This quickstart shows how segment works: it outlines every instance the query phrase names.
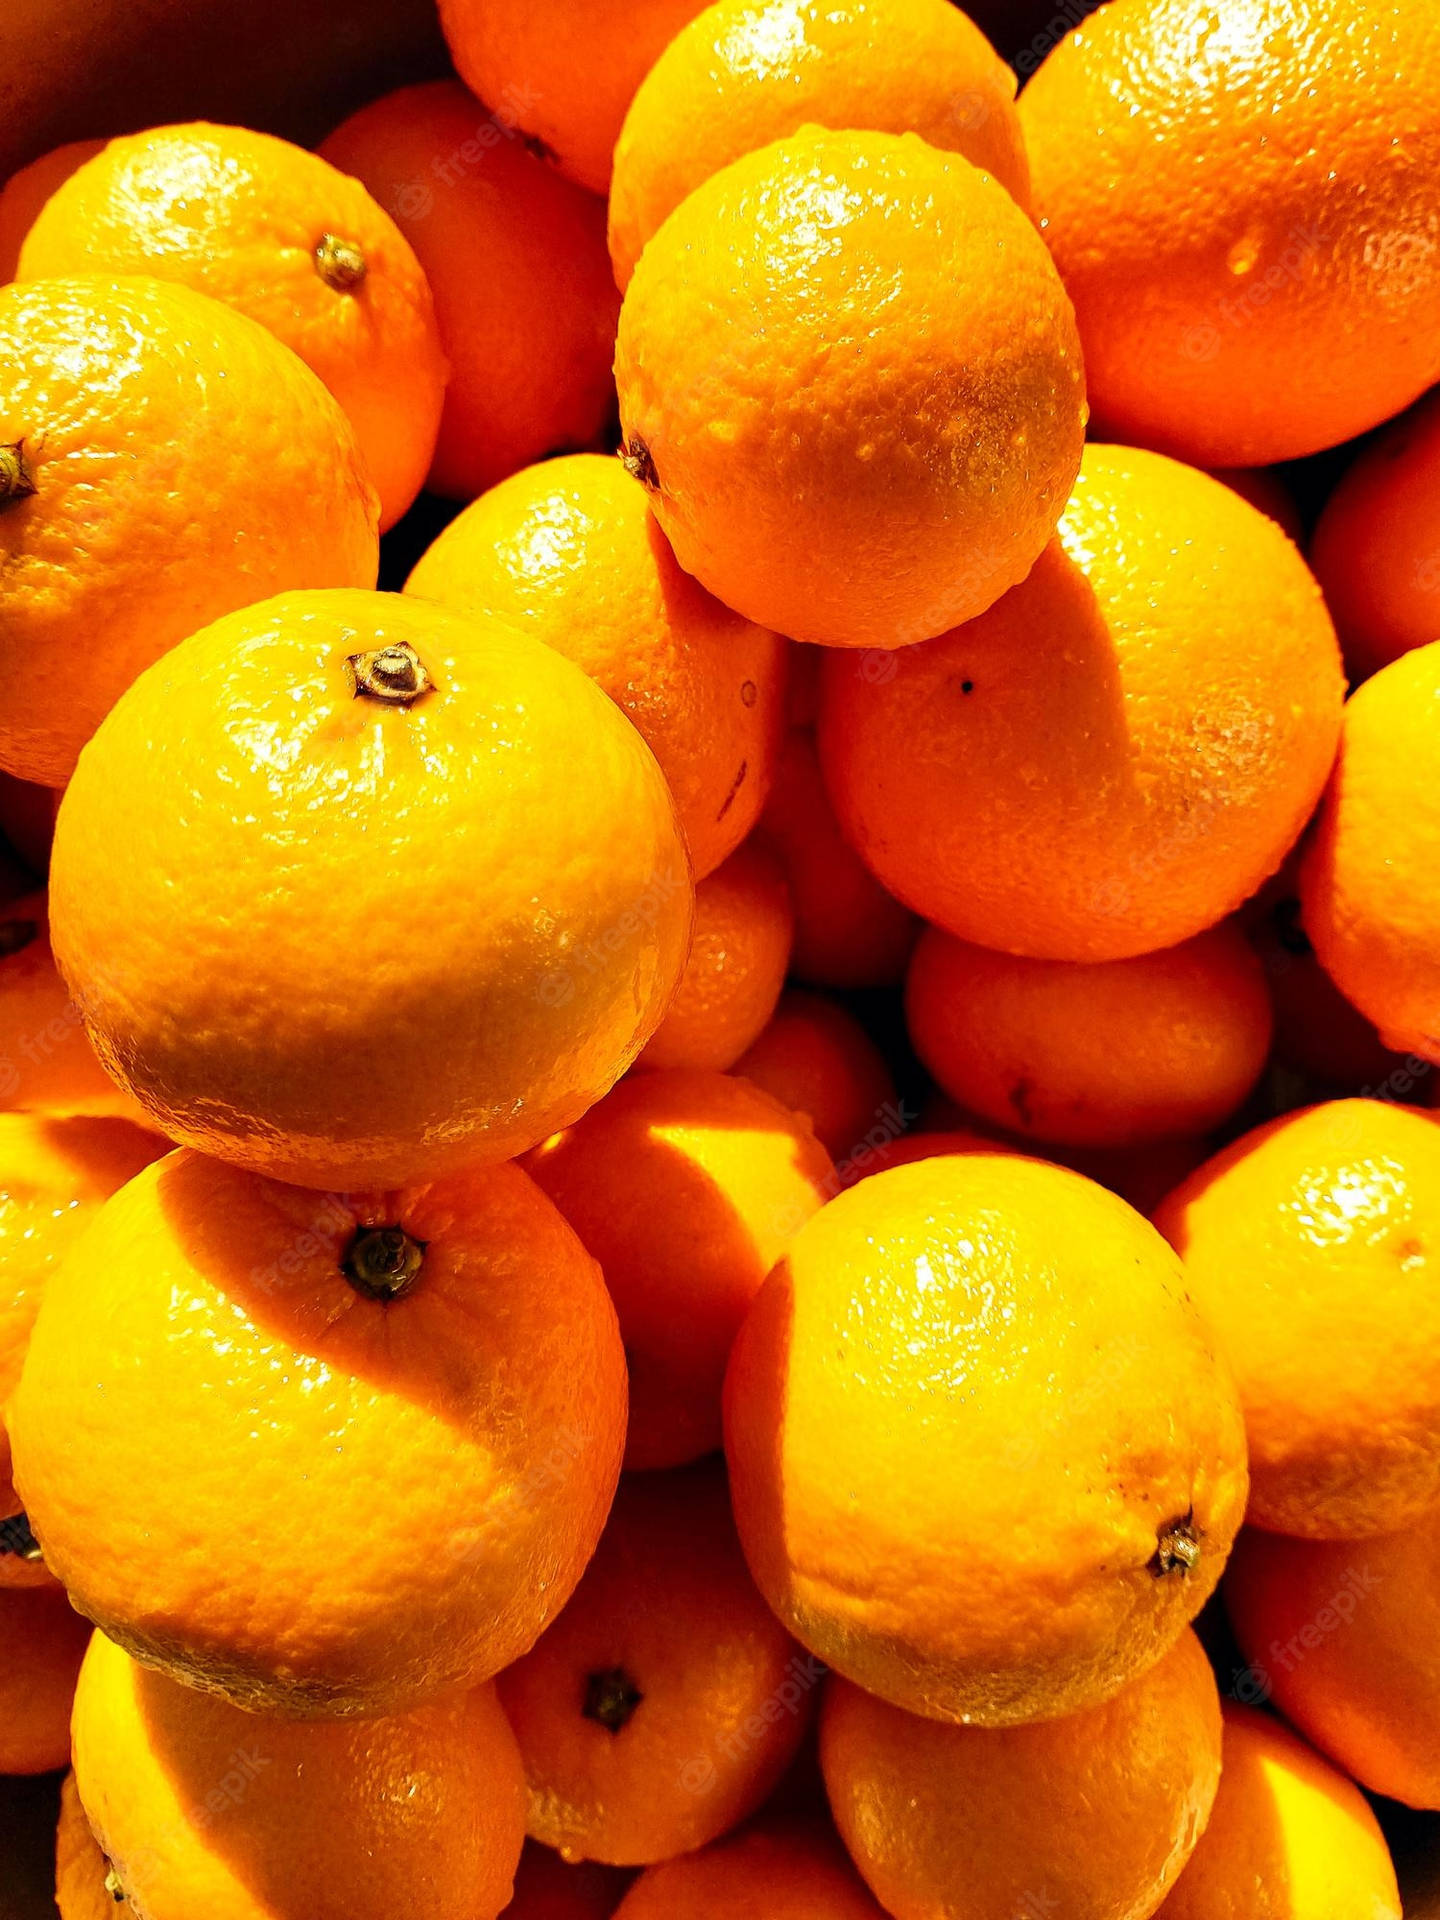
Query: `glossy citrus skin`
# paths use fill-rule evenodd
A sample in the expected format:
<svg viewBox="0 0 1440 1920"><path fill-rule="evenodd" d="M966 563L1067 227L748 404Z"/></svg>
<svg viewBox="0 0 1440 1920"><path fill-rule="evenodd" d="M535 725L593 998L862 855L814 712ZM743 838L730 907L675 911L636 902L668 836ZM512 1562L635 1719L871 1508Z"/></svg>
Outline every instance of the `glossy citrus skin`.
<svg viewBox="0 0 1440 1920"><path fill-rule="evenodd" d="M56 1873L55 1900L62 1920L131 1920L134 1911L123 1897L117 1901L106 1885L109 1867L89 1827L71 1774L67 1774L61 1786L59 1818L56 1835Z"/></svg>
<svg viewBox="0 0 1440 1920"><path fill-rule="evenodd" d="M727 1832L765 1800L799 1747L817 1697L820 1667L797 1648L754 1589L733 1528L723 1466L709 1461L695 1467L625 1479L596 1554L569 1605L532 1651L501 1676L497 1690L521 1748L529 1781L529 1832L567 1855L642 1866L691 1851Z"/></svg>
<svg viewBox="0 0 1440 1920"><path fill-rule="evenodd" d="M1025 1138L1084 1146L1134 1146L1167 1135L1196 1135L1218 1125L1241 1105L1263 1070L1272 1032L1270 1001L1261 964L1237 927L1227 923L1175 948L1124 960L1084 964L1018 958L971 945L932 928L921 937L906 979L906 1009L912 1044L935 1078L964 1108Z"/></svg>
<svg viewBox="0 0 1440 1920"><path fill-rule="evenodd" d="M319 151L334 166L357 177L395 221L421 263L428 280L450 376L428 487L448 497L468 500L526 464L555 452L593 444L605 430L615 405L611 367L618 302L605 250L603 206L565 181L529 149L503 101L492 112L451 81L398 89L363 108L327 137Z"/></svg>
<svg viewBox="0 0 1440 1920"><path fill-rule="evenodd" d="M718 0L675 36L639 86L617 143L609 207L609 244L617 282L624 289L647 240L694 189L730 162L810 125L919 134L934 147L958 152L1002 183L1021 206L1028 206L1029 172L1014 102L1015 77L968 17L943 0L848 0L840 7L821 0Z"/></svg>
<svg viewBox="0 0 1440 1920"><path fill-rule="evenodd" d="M668 1010L638 1062L645 1069L681 1068L727 1070L754 1043L773 1015L785 981L793 935L793 910L783 867L769 847L752 839L696 886L694 927L689 956Z"/></svg>
<svg viewBox="0 0 1440 1920"><path fill-rule="evenodd" d="M76 1677L90 1632L89 1624L73 1611L64 1594L52 1587L25 1590L0 1588L0 1774L42 1774L65 1765L69 1751L70 1712Z"/></svg>
<svg viewBox="0 0 1440 1920"><path fill-rule="evenodd" d="M629 1370L630 1412L625 1464L632 1469L678 1466L720 1448L721 1388L734 1336L763 1280L801 1226L839 1186L830 1159L805 1121L745 1079L708 1071L669 1071L632 1075L573 1126L536 1149L524 1163L599 1262L619 1317Z"/></svg>
<svg viewBox="0 0 1440 1920"><path fill-rule="evenodd" d="M32 225L54 191L80 166L105 146L103 139L84 139L67 143L44 154L9 177L0 191L0 285L16 279L21 247Z"/></svg>
<svg viewBox="0 0 1440 1920"><path fill-rule="evenodd" d="M764 1915L766 1920L886 1920L827 1828L816 1822L783 1823L766 1821L708 1848L658 1866L643 1874L617 1910L617 1920L734 1920L742 1914Z"/></svg>
<svg viewBox="0 0 1440 1920"><path fill-rule="evenodd" d="M1024 1914L1037 1889L1078 1920L1147 1920L1191 1853L1211 1811L1220 1775L1221 1716L1214 1678L1198 1640L1187 1630L1163 1659L1103 1704L1058 1720L1004 1729L954 1727L919 1719L837 1678L827 1686L821 1721L821 1753L830 1803L843 1840L873 1892L895 1920L991 1920L991 1916Z"/></svg>
<svg viewBox="0 0 1440 1920"><path fill-rule="evenodd" d="M844 1192L802 1229L758 1296L733 1349L725 1396L725 1432L737 1521L756 1583L798 1639L842 1674L896 1705L938 1719L998 1727L1082 1710L1107 1698L1161 1657L1215 1586L1244 1507L1246 1478L1242 1420L1232 1378L1184 1293L1179 1262L1152 1228L1116 1197L1069 1171L1013 1155L963 1154L890 1169Z"/></svg>
<svg viewBox="0 0 1440 1920"><path fill-rule="evenodd" d="M1429 776L1440 741L1440 641L1405 654L1361 686L1346 705L1340 750L1317 829L1306 846L1301 868L1302 922L1322 964L1348 999L1375 1023L1386 1046L1440 1063L1440 790Z"/></svg>
<svg viewBox="0 0 1440 1920"><path fill-rule="evenodd" d="M1250 1529L1239 1542L1225 1590L1227 1612L1253 1671L1253 1681L1295 1726L1361 1786L1416 1807L1440 1811L1440 1758L1433 1735L1440 1701L1440 1560L1433 1519L1416 1527L1361 1542L1309 1542Z"/></svg>
<svg viewBox="0 0 1440 1920"><path fill-rule="evenodd" d="M516 1167L475 1170L424 1186L346 1196L302 1191L181 1151L147 1169L107 1204L46 1290L10 1415L16 1483L48 1559L78 1605L139 1658L249 1706L302 1716L389 1712L494 1673L527 1648L564 1603L598 1539L620 1469L625 1423L625 1366L615 1316L595 1265L551 1204ZM365 1296L343 1270L359 1231L398 1227L424 1246L414 1289L393 1301Z"/></svg>
<svg viewBox="0 0 1440 1920"><path fill-rule="evenodd" d="M1205 1834L1163 1908L1164 1920L1400 1920L1401 1907L1394 1866L1377 1820L1358 1789L1272 1716L1227 1701L1224 1706L1223 1760L1220 1786Z"/></svg>
<svg viewBox="0 0 1440 1920"><path fill-rule="evenodd" d="M902 652L883 682L840 655L826 660L819 737L826 779L845 832L890 892L959 938L1035 959L1113 961L1179 943L1223 919L1278 867L1319 799L1334 755L1343 693L1338 647L1317 586L1294 547L1270 519L1209 476L1151 453L1092 445L1055 540L1026 580L987 614L927 646Z"/></svg>
<svg viewBox="0 0 1440 1920"><path fill-rule="evenodd" d="M372 587L377 567L376 504L351 428L316 376L260 325L187 288L135 278L116 282L46 281L0 288L0 446L21 443L34 492L0 506L0 669L8 690L0 725L0 761L9 772L56 787L67 783L81 747L137 674L198 626L283 588Z"/></svg>
<svg viewBox="0 0 1440 1920"><path fill-rule="evenodd" d="M1028 572L1054 528L1078 467L1086 410L1074 319L1047 252L1026 216L995 180L914 136L811 129L740 158L704 182L655 234L625 293L615 365L628 455L683 566L738 612L800 640L882 650L929 638L980 612Z"/></svg>
<svg viewBox="0 0 1440 1920"><path fill-rule="evenodd" d="M146 1670L97 1633L82 1671L74 1717L74 1778L86 1815L131 1904L149 1920L297 1920L329 1910L368 1916L420 1910L441 1920L493 1920L507 1902L523 1839L523 1786L518 1753L491 1687L478 1687L385 1719L299 1724L247 1713Z"/></svg>
<svg viewBox="0 0 1440 1920"><path fill-rule="evenodd" d="M1251 1454L1251 1522L1312 1538L1358 1538L1410 1526L1440 1499L1440 1312L1435 1279L1440 1253L1440 1128L1428 1114L1386 1100L1334 1101L1283 1117L1244 1136L1191 1176L1157 1211L1155 1223L1181 1254L1191 1294L1229 1356L1240 1385Z"/></svg>
<svg viewBox="0 0 1440 1920"><path fill-rule="evenodd" d="M674 793L697 879L709 874L744 840L765 805L783 722L788 647L782 638L733 614L682 571L638 489L614 457L580 454L544 462L511 477L473 503L439 536L411 574L405 591L468 614L497 616L534 635L581 666L625 712L650 747Z"/></svg>
<svg viewBox="0 0 1440 1920"><path fill-rule="evenodd" d="M447 374L428 285L416 257L392 220L360 185L314 154L268 134L202 122L161 128L111 141L50 196L23 244L19 277L30 280L78 275L150 275L204 292L256 320L297 353L322 380L349 417L380 502L381 527L389 527L407 510L425 479L438 432ZM358 251L358 281L327 279L316 249L327 235Z"/></svg>
<svg viewBox="0 0 1440 1920"><path fill-rule="evenodd" d="M641 739L597 685L553 650L495 621L478 622L395 594L284 595L197 634L133 689L86 754L62 806L50 883L54 950L105 1064L172 1137L284 1179L345 1189L431 1176L453 1165L512 1157L580 1115L632 1062L663 1015L684 963L692 899L686 856L668 787ZM407 644L434 684L409 706L358 693L348 658Z"/></svg>
<svg viewBox="0 0 1440 1920"><path fill-rule="evenodd" d="M566 1862L559 1854L535 1841L527 1841L516 1873L514 1896L505 1911L505 1920L608 1920L633 1878L632 1873L591 1862Z"/></svg>
<svg viewBox="0 0 1440 1920"><path fill-rule="evenodd" d="M890 1139L900 1130L902 1119L890 1070L873 1040L847 1008L821 994L792 989L782 994L773 1018L732 1069L805 1119L841 1169L869 1139Z"/></svg>
<svg viewBox="0 0 1440 1920"><path fill-rule="evenodd" d="M1432 107L1440 66L1440 24L1425 0L1232 0L1221 13L1207 0L1119 0L1056 47L1023 95L1020 112L1031 161L1035 207L1078 312L1093 406L1106 433L1209 465L1257 465L1327 448L1389 418L1440 376L1440 266L1426 239L1440 215L1440 126Z"/></svg>

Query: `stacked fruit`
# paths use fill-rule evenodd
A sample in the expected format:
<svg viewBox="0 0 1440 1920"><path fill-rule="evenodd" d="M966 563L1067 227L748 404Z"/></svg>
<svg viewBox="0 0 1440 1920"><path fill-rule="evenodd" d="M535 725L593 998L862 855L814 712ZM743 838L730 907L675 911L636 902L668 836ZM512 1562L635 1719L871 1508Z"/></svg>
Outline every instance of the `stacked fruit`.
<svg viewBox="0 0 1440 1920"><path fill-rule="evenodd" d="M261 131L181 124L44 155L0 195L0 814L17 855L0 941L0 1769L64 1767L56 1890L63 1920L312 1920L320 1916L1079 1920L1375 1920L1400 1913L1394 1866L1363 1790L1440 1811L1440 1134L1427 1106L1440 1042L1440 413L1440 29L1422 0L1118 0L1057 45L1017 107L1012 73L948 0L444 0L458 78L378 99L309 154ZM1384 426L1345 472L1302 559L1296 501L1268 468Z"/></svg>

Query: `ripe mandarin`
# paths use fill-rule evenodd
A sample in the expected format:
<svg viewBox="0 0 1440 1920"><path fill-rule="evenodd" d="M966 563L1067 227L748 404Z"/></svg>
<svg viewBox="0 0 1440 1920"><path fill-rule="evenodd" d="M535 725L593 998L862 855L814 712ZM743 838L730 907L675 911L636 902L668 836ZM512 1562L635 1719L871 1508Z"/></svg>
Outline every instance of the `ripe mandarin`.
<svg viewBox="0 0 1440 1920"><path fill-rule="evenodd" d="M731 1070L806 1119L843 1174L855 1154L870 1145L895 1137L905 1120L888 1065L874 1042L849 1009L823 995L794 988L783 993L772 1019Z"/></svg>
<svg viewBox="0 0 1440 1920"><path fill-rule="evenodd" d="M0 285L16 279L21 248L32 225L52 194L85 162L103 149L105 142L99 139L83 139L67 143L44 154L10 176L0 191Z"/></svg>

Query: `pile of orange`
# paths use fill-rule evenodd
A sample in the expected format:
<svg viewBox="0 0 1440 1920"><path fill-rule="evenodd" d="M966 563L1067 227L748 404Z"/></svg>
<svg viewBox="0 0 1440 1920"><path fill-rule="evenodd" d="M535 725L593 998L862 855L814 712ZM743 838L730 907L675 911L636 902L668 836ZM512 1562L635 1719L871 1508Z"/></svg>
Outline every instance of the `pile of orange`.
<svg viewBox="0 0 1440 1920"><path fill-rule="evenodd" d="M941 0L438 0L453 71L373 98L307 149L272 123L84 127L0 188L0 1774L36 1776L61 1920L732 1920L1395 1920L1440 1866L1440 26L1423 0L1121 0L1008 45Z"/></svg>

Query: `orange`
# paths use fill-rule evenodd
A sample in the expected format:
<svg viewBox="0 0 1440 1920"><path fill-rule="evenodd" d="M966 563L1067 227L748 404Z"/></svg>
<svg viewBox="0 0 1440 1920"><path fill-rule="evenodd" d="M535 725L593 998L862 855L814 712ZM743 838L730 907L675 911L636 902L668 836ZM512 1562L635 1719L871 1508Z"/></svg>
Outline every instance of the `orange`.
<svg viewBox="0 0 1440 1920"><path fill-rule="evenodd" d="M133 1910L122 1894L116 1899L110 1867L90 1830L75 1787L73 1774L67 1774L61 1786L59 1817L56 1839L56 1876L55 1899L61 1920L131 1920Z"/></svg>
<svg viewBox="0 0 1440 1920"><path fill-rule="evenodd" d="M937 151L916 135L810 129L739 158L703 182L652 237L624 296L615 362L628 467L642 483L682 566L738 612L801 641L882 650L929 638L986 608L1027 573L1052 533L1079 464L1085 417L1083 377L1072 313L1043 242L1003 187L956 154Z"/></svg>
<svg viewBox="0 0 1440 1920"><path fill-rule="evenodd" d="M1025 581L987 614L927 646L902 652L883 681L840 655L827 660L818 737L828 786L845 833L888 890L956 937L1035 959L1113 961L1177 944L1225 918L1278 867L1319 799L1334 755L1343 691L1338 648L1316 584L1292 544L1269 518L1209 476L1152 453L1092 445L1055 540Z"/></svg>
<svg viewBox="0 0 1440 1920"><path fill-rule="evenodd" d="M733 1529L723 1466L715 1463L624 1480L601 1543L571 1602L533 1650L500 1677L498 1693L519 1741L529 1787L529 1832L571 1858L593 1858L615 1865L644 1865L692 1851L733 1828L762 1802L795 1757L823 1670L797 1648L754 1589Z"/></svg>
<svg viewBox="0 0 1440 1920"><path fill-rule="evenodd" d="M1029 172L1014 102L1015 76L969 19L945 0L856 0L841 10L820 0L718 0L676 34L637 90L617 142L609 206L609 246L618 284L625 288L645 243L690 193L730 162L810 125L920 134L935 148L954 150L1003 184L1021 206L1028 206Z"/></svg>
<svg viewBox="0 0 1440 1920"><path fill-rule="evenodd" d="M55 787L67 783L81 747L137 673L203 623L285 588L374 585L377 564L376 505L349 423L314 374L260 325L189 288L135 280L39 282L0 288L0 672L7 690L0 726L0 762L8 772Z"/></svg>
<svg viewBox="0 0 1440 1920"><path fill-rule="evenodd" d="M611 366L618 304L605 250L603 206L571 186L528 149L512 120L483 106L453 82L441 81L393 91L350 117L321 144L322 156L357 178L394 218L429 279L450 377L428 486L449 498L468 499L541 456L593 444L607 429L615 405Z"/></svg>
<svg viewBox="0 0 1440 1920"><path fill-rule="evenodd" d="M1440 1127L1427 1113L1382 1101L1349 1099L1286 1115L1242 1137L1197 1171L1158 1209L1154 1221L1183 1257L1189 1291L1231 1358L1244 1404L1252 1470L1250 1521L1267 1528L1317 1538L1354 1538L1398 1530L1440 1501L1440 1381L1435 1364L1440 1328L1435 1276L1440 1258Z"/></svg>
<svg viewBox="0 0 1440 1920"><path fill-rule="evenodd" d="M670 1007L640 1058L641 1068L729 1069L759 1036L774 1012L784 983L793 935L793 912L784 871L775 855L762 842L747 841L696 887L694 927L689 956Z"/></svg>
<svg viewBox="0 0 1440 1920"><path fill-rule="evenodd" d="M1347 999L1377 1026L1385 1046L1440 1063L1440 790L1429 774L1440 745L1440 641L1404 654L1359 688L1347 705L1338 758L1316 831L1307 844L1301 868L1302 923L1320 961Z"/></svg>
<svg viewBox="0 0 1440 1920"><path fill-rule="evenodd" d="M1440 1702L1440 1565L1434 1520L1408 1530L1355 1543L1303 1541L1253 1530L1242 1536L1225 1590L1227 1611L1250 1666L1247 1680L1362 1787L1416 1807L1440 1811L1440 1755L1434 1733Z"/></svg>
<svg viewBox="0 0 1440 1920"><path fill-rule="evenodd" d="M1220 1776L1222 1724L1214 1679L1199 1640L1187 1630L1159 1662L1104 1703L1064 1718L1002 1729L948 1726L915 1717L837 1678L827 1687L821 1723L822 1764L837 1826L863 1877L893 1920L978 1920L1054 1912L1102 1920L1146 1920L1183 1867L1208 1819Z"/></svg>
<svg viewBox="0 0 1440 1920"><path fill-rule="evenodd" d="M1273 1717L1229 1702L1224 1704L1223 1762L1219 1789L1208 1827L1163 1909L1166 1920L1333 1920L1400 1920L1401 1908L1394 1867L1378 1822L1359 1790Z"/></svg>
<svg viewBox="0 0 1440 1920"><path fill-rule="evenodd" d="M1302 542L1303 525L1295 498L1286 482L1272 468L1212 468L1212 475L1271 518L1298 544Z"/></svg>
<svg viewBox="0 0 1440 1920"><path fill-rule="evenodd" d="M79 1607L138 1658L248 1706L303 1716L392 1712L493 1674L531 1645L574 1588L601 1532L624 1450L625 1384L621 1339L597 1268L553 1206L516 1167L478 1168L429 1185L348 1195L309 1193L182 1151L145 1170L103 1208L47 1287L9 1415L16 1483L49 1561Z"/></svg>
<svg viewBox="0 0 1440 1920"><path fill-rule="evenodd" d="M107 1068L172 1137L296 1183L347 1188L428 1178L453 1165L510 1158L576 1118L628 1068L658 1023L682 972L693 894L673 801L653 758L626 719L585 674L552 650L496 621L471 620L393 593L283 595L198 633L134 687L87 752L62 804L50 884L55 955Z"/></svg>
<svg viewBox="0 0 1440 1920"><path fill-rule="evenodd" d="M17 277L21 247L27 234L53 192L83 164L101 150L106 142L99 139L75 140L47 152L10 176L0 191L0 284L8 283Z"/></svg>
<svg viewBox="0 0 1440 1920"><path fill-rule="evenodd" d="M782 995L773 1018L732 1069L737 1076L747 1079L806 1120L844 1174L849 1161L867 1147L895 1137L905 1122L886 1060L859 1022L846 1008L820 994L791 989Z"/></svg>
<svg viewBox="0 0 1440 1920"><path fill-rule="evenodd" d="M600 1265L617 1311L629 1369L630 1415L625 1464L633 1470L677 1466L720 1448L721 1389L733 1339L755 1294L799 1227L838 1189L834 1168L806 1121L747 1081L705 1070L635 1074L575 1124L534 1150L525 1163Z"/></svg>
<svg viewBox="0 0 1440 1920"><path fill-rule="evenodd" d="M527 1841L516 1873L512 1901L504 1911L504 1920L608 1920L634 1876L628 1872L591 1862L566 1862L560 1855L534 1841Z"/></svg>
<svg viewBox="0 0 1440 1920"><path fill-rule="evenodd" d="M1351 1093L1378 1093L1402 1098L1412 1091L1417 1077L1404 1056L1385 1047L1373 1023L1346 999L1321 966L1303 928L1297 866L1290 863L1245 914L1249 935L1265 967L1274 1013L1274 1051L1276 1060L1322 1089Z"/></svg>
<svg viewBox="0 0 1440 1920"><path fill-rule="evenodd" d="M52 1587L29 1590L0 1589L0 1775L45 1773L64 1765L69 1755L71 1703L77 1674L91 1629L72 1609L63 1593Z"/></svg>
<svg viewBox="0 0 1440 1920"><path fill-rule="evenodd" d="M785 741L761 827L762 837L779 853L789 884L796 921L789 969L798 978L837 988L894 985L901 979L919 928L913 916L880 886L843 837L825 791L812 733L793 727ZM801 649L813 659L818 650Z"/></svg>
<svg viewBox="0 0 1440 1920"><path fill-rule="evenodd" d="M6 845L15 852L34 874L42 875L47 871L59 795L55 790L0 773L0 826Z"/></svg>
<svg viewBox="0 0 1440 1920"><path fill-rule="evenodd" d="M972 1153L889 1169L841 1194L801 1229L755 1301L733 1349L725 1393L725 1433L737 1522L755 1581L791 1632L837 1671L897 1706L938 1719L999 1727L1079 1711L1108 1698L1164 1654L1216 1585L1245 1504L1244 1432L1233 1379L1184 1292L1179 1262L1156 1232L1119 1199L1074 1173L1015 1155Z"/></svg>
<svg viewBox="0 0 1440 1920"><path fill-rule="evenodd" d="M580 665L624 711L651 748L675 796L697 879L711 873L749 834L765 802L782 730L788 648L783 639L735 616L682 572L642 496L614 458L583 454L548 461L513 476L467 508L437 539L411 574L405 591L473 615L494 615L529 632Z"/></svg>
<svg viewBox="0 0 1440 1920"><path fill-rule="evenodd" d="M767 1820L708 1848L655 1867L643 1874L617 1910L617 1920L736 1920L763 1915L765 1920L886 1920L832 1836L819 1822L777 1823Z"/></svg>
<svg viewBox="0 0 1440 1920"><path fill-rule="evenodd" d="M920 938L906 981L906 1010L912 1044L935 1078L964 1108L1027 1139L1103 1147L1144 1145L1158 1137L1198 1134L1217 1125L1240 1107L1263 1071L1271 1039L1272 1015L1263 969L1238 927L1228 923L1173 948L1128 959L1085 964L1020 958L973 946L932 927Z"/></svg>
<svg viewBox="0 0 1440 1920"><path fill-rule="evenodd" d="M421 488L435 447L447 375L428 285L415 255L395 224L360 185L314 154L267 134L204 122L156 129L111 141L51 194L24 241L18 277L28 280L95 274L107 277L142 274L192 287L250 316L294 350L322 380L349 417L379 500L382 529L398 521Z"/></svg>
<svg viewBox="0 0 1440 1920"><path fill-rule="evenodd" d="M1330 497L1315 529L1310 558L1340 633L1352 679L1360 680L1416 647L1440 640L1440 394L1433 394L1384 431L1354 461Z"/></svg>
<svg viewBox="0 0 1440 1920"><path fill-rule="evenodd" d="M1440 219L1440 24L1426 0L1229 0L1221 11L1206 0L1120 0L1059 44L1025 91L1020 107L1042 227L1077 308L1094 408L1107 433L1208 465L1259 465L1327 448L1387 419L1440 377L1440 262L1424 238Z"/></svg>
<svg viewBox="0 0 1440 1920"><path fill-rule="evenodd" d="M144 1920L309 1920L322 1912L371 1917L422 1911L429 1920L494 1920L508 1900L523 1838L523 1787L516 1745L490 1687L475 1688L386 1719L299 1724L251 1714L143 1668L97 1633L82 1670L74 1714L74 1766L78 1796L119 1889Z"/></svg>

